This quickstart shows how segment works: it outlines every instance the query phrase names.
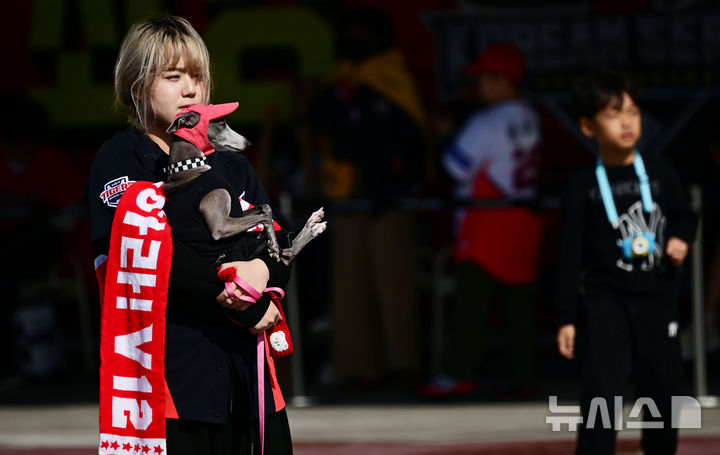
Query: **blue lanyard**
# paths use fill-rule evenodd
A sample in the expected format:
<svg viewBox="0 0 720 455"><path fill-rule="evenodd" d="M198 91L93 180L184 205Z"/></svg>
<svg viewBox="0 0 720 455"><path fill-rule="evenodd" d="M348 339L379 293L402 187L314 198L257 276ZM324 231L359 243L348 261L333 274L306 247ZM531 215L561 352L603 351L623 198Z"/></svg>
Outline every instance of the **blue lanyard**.
<svg viewBox="0 0 720 455"><path fill-rule="evenodd" d="M616 228L618 224L618 216L607 175L605 167L602 162L602 160L599 156L596 163L595 171L601 195L608 219L612 226ZM633 163L634 168L640 184L640 191L642 199L643 209L646 213L651 213L654 207L649 184L649 179L641 156L637 150L635 150L635 157Z"/></svg>

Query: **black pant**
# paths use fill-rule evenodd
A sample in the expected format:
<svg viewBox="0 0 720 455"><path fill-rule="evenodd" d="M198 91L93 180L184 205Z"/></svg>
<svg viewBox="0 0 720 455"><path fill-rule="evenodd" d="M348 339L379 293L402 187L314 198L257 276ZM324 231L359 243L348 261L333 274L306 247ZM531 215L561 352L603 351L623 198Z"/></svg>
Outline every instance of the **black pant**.
<svg viewBox="0 0 720 455"><path fill-rule="evenodd" d="M449 311L448 340L445 351L446 360L445 371L450 375L464 379L475 380L482 367L491 310L494 306L499 308L504 319L504 334L507 340L508 376L511 386L521 389L534 386L536 373L534 304L535 300L532 285L507 285L499 282L478 265L470 261L459 263L456 268L457 296L453 301Z"/></svg>
<svg viewBox="0 0 720 455"><path fill-rule="evenodd" d="M586 325L582 330L582 381L581 406L583 421L578 436L577 454L613 454L616 436L615 425L615 397L622 397L631 378L635 388L636 398L647 397L652 399L661 415L658 419L652 417L647 406L643 406L642 417L631 419L635 422L662 421L663 429L642 429L642 445L645 455L674 454L677 447L678 430L672 428L671 399L673 395L678 395L681 363L680 344L677 336L677 310L675 298L671 293L642 298L617 295L603 291L589 292L585 299ZM603 425L602 414L597 407L599 399L604 399L607 406L610 425ZM596 398L594 413L594 429L588 429L591 405ZM627 428L625 418L622 429Z"/></svg>
<svg viewBox="0 0 720 455"><path fill-rule="evenodd" d="M254 421L231 414L226 424L214 424L205 422L171 419L166 419L167 455L257 455L261 454L261 448L258 421ZM267 417L265 423L265 455L292 455L292 444L287 415L285 409Z"/></svg>

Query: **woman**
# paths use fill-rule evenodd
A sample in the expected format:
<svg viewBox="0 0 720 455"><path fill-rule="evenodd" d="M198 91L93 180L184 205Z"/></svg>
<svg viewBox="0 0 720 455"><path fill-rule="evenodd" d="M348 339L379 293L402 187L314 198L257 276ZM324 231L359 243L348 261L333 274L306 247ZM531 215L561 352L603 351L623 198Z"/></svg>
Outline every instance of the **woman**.
<svg viewBox="0 0 720 455"><path fill-rule="evenodd" d="M255 332L269 329L281 320L278 309L265 297L248 307L229 296L216 276L216 270L180 242L173 241L166 316L165 359L165 377L169 392L166 416L166 438L168 454L239 454L260 453L257 385L256 336L228 321L230 316ZM128 110L131 129L117 133L102 145L94 160L84 195L91 222L91 238L98 270L107 254L113 215L123 191L134 181L164 181L171 138L165 131L177 113L185 106L209 103L211 85L208 50L187 19L166 15L133 25L122 44L115 68L116 103ZM267 455L293 453L287 417L270 361L266 368L264 450ZM245 200L256 205L268 202L267 194L246 158L237 153L218 151L208 156L209 163L218 169ZM254 259L223 264L235 267L239 276L261 293L269 284L283 287L289 275L289 269L264 255ZM289 224L276 214L283 228Z"/></svg>

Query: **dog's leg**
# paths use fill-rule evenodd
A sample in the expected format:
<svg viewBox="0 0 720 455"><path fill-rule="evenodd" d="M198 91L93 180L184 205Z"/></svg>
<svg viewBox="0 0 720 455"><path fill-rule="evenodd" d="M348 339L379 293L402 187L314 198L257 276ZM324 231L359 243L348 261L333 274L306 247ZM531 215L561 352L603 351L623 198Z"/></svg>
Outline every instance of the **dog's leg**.
<svg viewBox="0 0 720 455"><path fill-rule="evenodd" d="M268 239L268 249L271 257L276 260L280 261L279 255L280 249L275 232L273 224L271 207L267 204L262 204L248 209L243 212L243 217L258 217L261 221L256 224L263 224L263 229Z"/></svg>
<svg viewBox="0 0 720 455"><path fill-rule="evenodd" d="M271 256L279 261L279 247L272 224L271 209L266 205L262 205L244 212L244 216L236 218L230 217L231 197L225 189L215 189L204 196L200 203L199 210L203 215L211 233L213 239L217 240L235 235L246 231L262 223L269 239L268 244Z"/></svg>
<svg viewBox="0 0 720 455"><path fill-rule="evenodd" d="M304 247L312 240L323 232L324 232L327 226L327 222L321 221L324 216L324 211L322 207L309 217L305 225L298 235L293 240L292 245L288 248L283 249L280 256L280 260L286 265L289 265Z"/></svg>

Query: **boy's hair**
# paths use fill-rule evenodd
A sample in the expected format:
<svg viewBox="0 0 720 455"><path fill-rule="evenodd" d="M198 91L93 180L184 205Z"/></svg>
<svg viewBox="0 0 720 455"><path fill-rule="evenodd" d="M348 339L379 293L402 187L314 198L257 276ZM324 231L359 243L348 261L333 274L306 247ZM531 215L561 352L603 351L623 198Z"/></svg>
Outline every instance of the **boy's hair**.
<svg viewBox="0 0 720 455"><path fill-rule="evenodd" d="M117 105L128 111L128 122L146 131L154 120L150 100L153 83L158 74L166 68L174 66L182 56L187 70L197 75L198 79L206 85L204 105L210 101L211 81L209 65L209 53L201 37L188 21L181 17L165 14L156 18L136 23L131 27L122 43L114 71L114 83Z"/></svg>
<svg viewBox="0 0 720 455"><path fill-rule="evenodd" d="M638 100L638 88L632 78L624 72L610 68L602 68L591 72L577 80L572 89L570 103L570 110L576 118L592 118L600 111L612 103L614 107L618 108L622 105L623 93L627 93L634 102L639 105Z"/></svg>
<svg viewBox="0 0 720 455"><path fill-rule="evenodd" d="M476 58L471 64L462 68L462 73L467 76L488 73L504 77L510 80L514 85L518 86L524 81L526 70L526 60L522 51L512 43L508 42L495 42L488 45Z"/></svg>

